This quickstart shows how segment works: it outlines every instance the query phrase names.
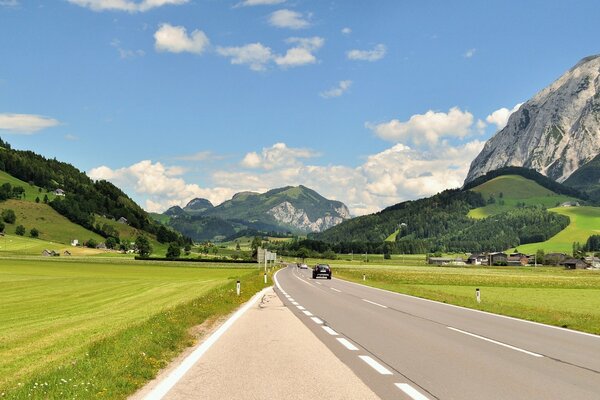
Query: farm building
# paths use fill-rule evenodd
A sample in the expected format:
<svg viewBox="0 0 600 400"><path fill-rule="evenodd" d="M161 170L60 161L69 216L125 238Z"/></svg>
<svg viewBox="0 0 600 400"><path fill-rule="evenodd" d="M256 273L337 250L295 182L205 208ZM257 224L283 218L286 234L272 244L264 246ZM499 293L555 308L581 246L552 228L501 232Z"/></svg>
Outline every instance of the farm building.
<svg viewBox="0 0 600 400"><path fill-rule="evenodd" d="M71 252L70 253L67 249L66 251L64 251L63 255L66 256L70 256L72 255Z"/></svg>
<svg viewBox="0 0 600 400"><path fill-rule="evenodd" d="M54 195L59 196L65 196L65 192L64 190L59 188L59 189L54 190Z"/></svg>
<svg viewBox="0 0 600 400"><path fill-rule="evenodd" d="M544 256L544 263L550 265L559 265L561 264L568 258L566 254L562 253L549 253Z"/></svg>
<svg viewBox="0 0 600 400"><path fill-rule="evenodd" d="M526 255L521 253L511 253L507 258L506 263L507 261L507 265L512 266L525 266L529 264L529 256Z"/></svg>
<svg viewBox="0 0 600 400"><path fill-rule="evenodd" d="M467 264L474 265L487 265L488 263L488 257L486 254L482 253L472 253L468 258L466 262Z"/></svg>
<svg viewBox="0 0 600 400"><path fill-rule="evenodd" d="M433 265L465 265L465 261L461 258L457 258L437 257L429 257L428 262Z"/></svg>
<svg viewBox="0 0 600 400"><path fill-rule="evenodd" d="M489 265L507 265L508 257L506 253L500 252L494 252L496 253L491 253L488 255Z"/></svg>
<svg viewBox="0 0 600 400"><path fill-rule="evenodd" d="M79 243L78 239L73 239L71 242L71 246L75 247L79 245Z"/></svg>
<svg viewBox="0 0 600 400"><path fill-rule="evenodd" d="M128 220L124 217L120 217L117 221L119 223L124 224L128 224Z"/></svg>
<svg viewBox="0 0 600 400"><path fill-rule="evenodd" d="M586 269L590 267L590 264L586 263L584 260L580 259L571 258L566 260L562 263L565 267L565 269Z"/></svg>
<svg viewBox="0 0 600 400"><path fill-rule="evenodd" d="M46 257L57 256L60 254L58 253L53 250L50 250L46 249L42 251L42 256Z"/></svg>

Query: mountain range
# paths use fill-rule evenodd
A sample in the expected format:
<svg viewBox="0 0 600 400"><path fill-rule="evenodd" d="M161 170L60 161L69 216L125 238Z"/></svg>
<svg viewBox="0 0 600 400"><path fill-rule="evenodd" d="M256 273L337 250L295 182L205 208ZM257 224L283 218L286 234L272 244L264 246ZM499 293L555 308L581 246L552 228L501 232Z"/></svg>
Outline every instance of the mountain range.
<svg viewBox="0 0 600 400"><path fill-rule="evenodd" d="M183 208L178 206L172 207L156 218L163 220L165 216L169 217L167 224L182 233L196 240L210 240L221 239L240 233L255 231L265 232L303 234L311 232L321 232L338 224L350 218L349 210L342 202L326 199L315 191L301 185L273 189L265 193L247 192L236 193L231 199L216 206L206 199L197 198L192 200Z"/></svg>

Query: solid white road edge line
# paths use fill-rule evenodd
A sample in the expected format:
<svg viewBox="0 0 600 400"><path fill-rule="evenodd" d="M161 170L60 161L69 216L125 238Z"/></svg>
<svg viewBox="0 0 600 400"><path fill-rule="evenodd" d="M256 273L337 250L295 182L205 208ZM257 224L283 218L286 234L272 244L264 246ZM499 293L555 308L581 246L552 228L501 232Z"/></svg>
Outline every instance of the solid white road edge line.
<svg viewBox="0 0 600 400"><path fill-rule="evenodd" d="M315 282L316 284L321 285L323 284L319 282Z"/></svg>
<svg viewBox="0 0 600 400"><path fill-rule="evenodd" d="M451 327L447 327L448 329L473 337L492 343L520 352L536 357L540 358L544 357L543 355L531 352L511 345L507 344L491 339L487 338L468 332L455 328Z"/></svg>
<svg viewBox="0 0 600 400"><path fill-rule="evenodd" d="M351 343L351 342L344 338L337 338L338 341L347 349L351 351L358 351L359 349Z"/></svg>
<svg viewBox="0 0 600 400"><path fill-rule="evenodd" d="M386 306L366 299L361 299L364 301L371 304L384 308L389 308Z"/></svg>
<svg viewBox="0 0 600 400"><path fill-rule="evenodd" d="M396 388L397 387L406 394L410 397L415 400L430 400L425 396L419 392L414 388L410 385L405 383L395 383Z"/></svg>
<svg viewBox="0 0 600 400"><path fill-rule="evenodd" d="M339 334L336 331L331 328L327 326L322 326L323 329L329 334L333 336L337 336Z"/></svg>
<svg viewBox="0 0 600 400"><path fill-rule="evenodd" d="M379 373L383 375L392 375L394 374L378 362L369 356L362 355L358 357L361 359L374 369Z"/></svg>
<svg viewBox="0 0 600 400"><path fill-rule="evenodd" d="M426 302L435 303L444 306L451 307L468 311L511 320L554 329L564 331L564 332L578 334L592 337L600 339L600 335L578 331L570 329L527 320L518 318L489 312L441 302L409 295L375 287L353 282L341 278L337 278L339 281L358 286L392 294L395 295L409 298Z"/></svg>
<svg viewBox="0 0 600 400"><path fill-rule="evenodd" d="M174 370L145 396L144 400L161 400L177 383L200 359L237 320L261 298L272 287L268 287L257 293L245 304L239 309L222 325L189 355L185 358L179 366Z"/></svg>
<svg viewBox="0 0 600 400"><path fill-rule="evenodd" d="M323 321L316 317L311 317L312 320L316 323L320 325L324 324L323 323Z"/></svg>
<svg viewBox="0 0 600 400"><path fill-rule="evenodd" d="M330 289L339 293L343 292L342 291L338 289L331 287L330 288Z"/></svg>

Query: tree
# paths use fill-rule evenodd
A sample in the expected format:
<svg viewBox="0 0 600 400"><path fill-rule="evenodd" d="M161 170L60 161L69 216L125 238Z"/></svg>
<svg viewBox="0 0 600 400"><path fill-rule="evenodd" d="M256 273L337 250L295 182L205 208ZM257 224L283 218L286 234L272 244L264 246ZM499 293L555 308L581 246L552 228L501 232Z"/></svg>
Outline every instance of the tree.
<svg viewBox="0 0 600 400"><path fill-rule="evenodd" d="M579 242L573 242L573 250L572 254L574 258L580 258L584 256L585 254L583 247L581 246Z"/></svg>
<svg viewBox="0 0 600 400"><path fill-rule="evenodd" d="M38 238L39 236L39 230L36 228L32 228L30 231L30 236L33 238Z"/></svg>
<svg viewBox="0 0 600 400"><path fill-rule="evenodd" d="M40 199L38 195L35 200L36 203L40 203Z"/></svg>
<svg viewBox="0 0 600 400"><path fill-rule="evenodd" d="M4 232L5 228L5 226L4 222L0 221L0 232Z"/></svg>
<svg viewBox="0 0 600 400"><path fill-rule="evenodd" d="M262 243L262 239L260 237L256 236L255 236L252 241L251 243L251 247L253 251L255 251L259 248L257 247L261 247Z"/></svg>
<svg viewBox="0 0 600 400"><path fill-rule="evenodd" d="M181 249L178 243L176 242L171 242L168 247L166 255L166 258L172 259L177 258L181 255Z"/></svg>
<svg viewBox="0 0 600 400"><path fill-rule="evenodd" d="M238 241L236 241L236 250L238 251L242 250L241 249L240 245Z"/></svg>
<svg viewBox="0 0 600 400"><path fill-rule="evenodd" d="M22 225L18 225L15 230L16 235L22 236L24 235L26 231L24 226Z"/></svg>
<svg viewBox="0 0 600 400"><path fill-rule="evenodd" d="M113 237L111 236L106 239L105 244L108 249L114 249L117 245L117 240Z"/></svg>
<svg viewBox="0 0 600 400"><path fill-rule="evenodd" d="M48 194L45 194L43 200L44 203L47 204L48 204L49 200L48 196L46 195Z"/></svg>
<svg viewBox="0 0 600 400"><path fill-rule="evenodd" d="M152 247L147 237L143 235L141 235L136 238L135 244L137 249L138 254L142 257L148 257L152 252Z"/></svg>
<svg viewBox="0 0 600 400"><path fill-rule="evenodd" d="M1 212L2 219L3 221L10 224L14 224L16 221L16 215L14 211L15 210L10 209L6 209Z"/></svg>
<svg viewBox="0 0 600 400"><path fill-rule="evenodd" d="M191 245L188 243L187 242L184 248L185 253L186 255L190 255L191 251Z"/></svg>
<svg viewBox="0 0 600 400"><path fill-rule="evenodd" d="M98 244L96 240L92 238L88 240L85 245L89 248L96 248Z"/></svg>
<svg viewBox="0 0 600 400"><path fill-rule="evenodd" d="M536 253L536 263L539 264L545 264L545 253L543 249L538 249Z"/></svg>

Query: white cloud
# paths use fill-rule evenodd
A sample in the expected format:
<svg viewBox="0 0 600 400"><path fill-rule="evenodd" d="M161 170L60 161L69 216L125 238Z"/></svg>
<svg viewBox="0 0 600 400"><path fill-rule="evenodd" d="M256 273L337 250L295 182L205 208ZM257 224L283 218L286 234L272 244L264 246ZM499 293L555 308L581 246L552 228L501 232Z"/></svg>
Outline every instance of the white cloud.
<svg viewBox="0 0 600 400"><path fill-rule="evenodd" d="M175 53L189 52L196 54L202 54L209 45L210 41L204 32L199 30L195 30L189 35L188 35L185 27L179 26L174 26L165 23L160 25L159 29L154 33L155 43L155 47L157 51L163 51Z"/></svg>
<svg viewBox="0 0 600 400"><path fill-rule="evenodd" d="M367 61L372 62L377 61L381 59L385 56L387 50L385 45L381 44L377 44L372 50L356 50L358 49L351 50L346 53L348 59L353 60Z"/></svg>
<svg viewBox="0 0 600 400"><path fill-rule="evenodd" d="M66 134L64 137L65 140L71 141L75 141L79 140L79 137L75 135L71 134Z"/></svg>
<svg viewBox="0 0 600 400"><path fill-rule="evenodd" d="M269 22L272 26L280 28L299 29L307 28L310 24L303 14L299 12L294 11L287 9L283 9L275 11L271 14L269 18Z"/></svg>
<svg viewBox="0 0 600 400"><path fill-rule="evenodd" d="M0 6L9 7L15 7L19 6L19 1L17 0L0 0Z"/></svg>
<svg viewBox="0 0 600 400"><path fill-rule="evenodd" d="M137 57L141 57L145 55L144 51L140 49L136 50L125 49L121 46L121 42L117 39L115 39L111 42L111 46L115 48L119 54L120 58L123 59L127 59Z"/></svg>
<svg viewBox="0 0 600 400"><path fill-rule="evenodd" d="M275 57L275 63L281 67L295 67L315 63L317 60L313 52L315 52L323 46L325 41L323 38L319 37L301 38L294 37L286 40L287 44L288 43L297 45L286 51L285 55Z"/></svg>
<svg viewBox="0 0 600 400"><path fill-rule="evenodd" d="M319 156L320 154L310 149L288 147L285 143L276 143L271 147L263 148L260 155L256 152L247 153L241 162L241 166L248 168L270 170L280 167L286 167L299 165L301 159L306 159Z"/></svg>
<svg viewBox="0 0 600 400"><path fill-rule="evenodd" d="M348 27L343 27L345 28L341 29L341 33L345 35L348 35L352 33L352 29Z"/></svg>
<svg viewBox="0 0 600 400"><path fill-rule="evenodd" d="M375 134L383 139L394 142L411 143L418 145L433 145L439 142L439 139L445 137L453 137L464 138L472 133L474 118L470 112L461 110L457 107L449 109L448 113L440 112L428 111L424 114L417 114L410 117L408 121L403 122L396 119L384 123L376 124L367 123L366 126L372 130Z"/></svg>
<svg viewBox="0 0 600 400"><path fill-rule="evenodd" d="M168 167L159 162L154 163L149 160L144 160L128 167L113 169L106 166L102 166L92 169L87 173L89 177L95 180L108 180L118 185L128 192L133 193L144 200L145 209L152 212L161 212L174 205L183 206L192 199L198 197L207 198L216 205L231 197L235 192L233 189L221 187L203 188L196 184L188 184L181 176L184 170L179 167Z"/></svg>
<svg viewBox="0 0 600 400"><path fill-rule="evenodd" d="M274 56L270 48L265 46L260 43L253 43L238 47L218 47L217 50L218 54L231 58L231 64L244 65L248 65L252 71L261 71L265 70L268 63L273 60Z"/></svg>
<svg viewBox="0 0 600 400"><path fill-rule="evenodd" d="M320 93L320 96L324 98L329 98L338 97L342 95L346 92L348 91L352 84L352 80L344 80L339 82L337 86L325 91Z"/></svg>
<svg viewBox="0 0 600 400"><path fill-rule="evenodd" d="M283 3L287 0L245 0L238 4L238 6L250 6L269 5L274 5Z"/></svg>
<svg viewBox="0 0 600 400"><path fill-rule="evenodd" d="M59 124L59 121L55 119L43 116L27 114L16 114L4 113L0 115L0 130L21 134L31 134L47 128L53 127Z"/></svg>
<svg viewBox="0 0 600 400"><path fill-rule="evenodd" d="M498 131L499 130L503 129L506 125L511 114L519 109L523 103L519 103L510 110L506 108L501 108L493 112L485 118L488 123L496 125Z"/></svg>
<svg viewBox="0 0 600 400"><path fill-rule="evenodd" d="M73 4L91 9L94 11L125 11L133 13L136 12L145 12L155 8L161 7L167 5L179 5L187 3L190 0L144 0L140 1L128 0L66 0Z"/></svg>
<svg viewBox="0 0 600 400"><path fill-rule="evenodd" d="M472 48L466 51L463 56L466 58L472 58L475 54L477 50L478 49Z"/></svg>

